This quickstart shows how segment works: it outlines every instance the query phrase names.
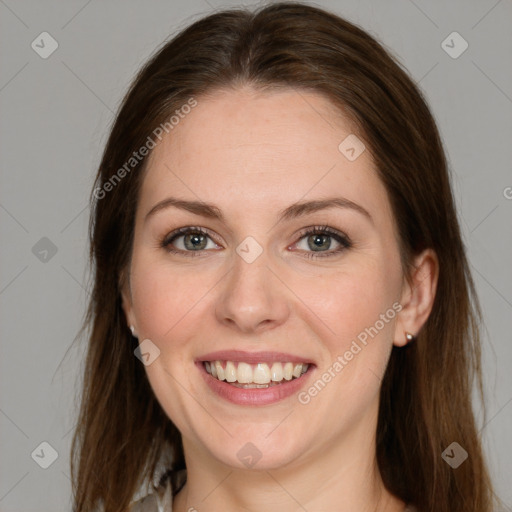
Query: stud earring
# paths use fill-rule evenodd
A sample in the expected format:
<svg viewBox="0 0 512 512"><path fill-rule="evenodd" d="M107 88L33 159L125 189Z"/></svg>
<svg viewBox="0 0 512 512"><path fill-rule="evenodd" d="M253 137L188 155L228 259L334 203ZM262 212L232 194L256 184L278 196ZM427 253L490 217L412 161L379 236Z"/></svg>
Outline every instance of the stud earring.
<svg viewBox="0 0 512 512"><path fill-rule="evenodd" d="M414 340L414 336L410 333L406 331L404 331L404 332L407 342L410 342Z"/></svg>
<svg viewBox="0 0 512 512"><path fill-rule="evenodd" d="M130 328L132 335L133 336L137 338L137 333L136 335L135 329L133 325L130 325Z"/></svg>

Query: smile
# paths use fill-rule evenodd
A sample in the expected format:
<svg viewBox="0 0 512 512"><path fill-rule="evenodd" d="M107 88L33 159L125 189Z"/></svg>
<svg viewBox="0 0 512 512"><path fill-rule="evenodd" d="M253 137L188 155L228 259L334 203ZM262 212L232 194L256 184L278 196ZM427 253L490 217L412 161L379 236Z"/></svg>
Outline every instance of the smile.
<svg viewBox="0 0 512 512"><path fill-rule="evenodd" d="M236 387L247 389L256 388L266 388L299 378L308 370L309 365L305 363L279 362L278 361L268 364L263 362L252 364L246 362L224 361L216 360L203 362L206 372L219 381L225 381Z"/></svg>
<svg viewBox="0 0 512 512"><path fill-rule="evenodd" d="M249 352L234 350L224 350L210 353L196 359L195 363L206 385L206 392L212 396L239 406L264 406L280 402L297 394L307 386L316 372L316 363L298 355L274 352Z"/></svg>

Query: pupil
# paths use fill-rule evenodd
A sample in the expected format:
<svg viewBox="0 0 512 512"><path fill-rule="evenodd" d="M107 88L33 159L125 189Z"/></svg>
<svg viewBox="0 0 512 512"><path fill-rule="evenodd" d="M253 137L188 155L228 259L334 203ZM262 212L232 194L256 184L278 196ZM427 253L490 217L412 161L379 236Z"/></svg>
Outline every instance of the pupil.
<svg viewBox="0 0 512 512"><path fill-rule="evenodd" d="M200 239L205 239L204 235L200 234L193 234L186 237L185 238L185 245L189 248L198 248L201 243L203 240ZM189 246L188 241L191 245L191 247Z"/></svg>
<svg viewBox="0 0 512 512"><path fill-rule="evenodd" d="M322 245L324 245L326 249L331 244L325 241L329 238L327 235L320 235L316 234L318 235L313 235L312 237L314 240L313 245L310 244L310 248L314 249L315 248L322 248Z"/></svg>

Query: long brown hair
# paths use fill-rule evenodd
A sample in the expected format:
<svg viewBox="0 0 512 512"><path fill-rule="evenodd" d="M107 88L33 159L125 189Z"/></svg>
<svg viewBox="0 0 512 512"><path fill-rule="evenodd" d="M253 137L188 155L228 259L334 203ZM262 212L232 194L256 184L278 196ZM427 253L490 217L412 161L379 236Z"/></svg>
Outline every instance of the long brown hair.
<svg viewBox="0 0 512 512"><path fill-rule="evenodd" d="M180 433L163 411L151 389L142 364L133 354L138 342L130 335L121 305L120 281L130 261L137 201L147 157L130 160L162 124L170 131L169 117L192 99L198 102L213 90L248 84L263 91L281 87L322 93L354 123L362 140L371 152L391 203L400 238L401 257L405 275L409 275L411 258L425 248L433 248L439 260L438 287L431 314L415 341L404 348L394 347L382 385L377 437L377 462L386 488L402 500L415 504L420 512L490 512L494 498L482 452L471 403L472 384L476 383L483 400L479 330L481 313L465 253L452 194L446 159L436 124L420 91L388 51L362 29L335 15L313 6L289 2L269 4L252 12L244 8L216 12L193 23L156 52L138 74L121 105L110 133L91 196L90 253L94 286L82 330L89 329L79 420L73 439L71 463L75 512L86 512L100 506L107 512L124 512L144 479L153 480L160 454L168 453L176 470L185 468ZM458 469L452 469L440 455L454 440L467 450L469 457Z"/></svg>

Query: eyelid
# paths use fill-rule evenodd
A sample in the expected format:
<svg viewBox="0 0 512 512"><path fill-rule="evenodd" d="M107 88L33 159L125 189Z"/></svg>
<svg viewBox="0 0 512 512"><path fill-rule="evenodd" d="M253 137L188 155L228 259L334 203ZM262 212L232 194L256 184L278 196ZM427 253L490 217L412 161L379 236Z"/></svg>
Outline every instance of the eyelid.
<svg viewBox="0 0 512 512"><path fill-rule="evenodd" d="M341 247L337 249L331 249L327 251L305 251L305 257L316 259L314 258L332 257L336 256L348 249L352 248L353 244L350 238L344 233L327 225L320 226L316 225L304 228L300 231L298 241L291 245L293 246L297 245L303 238L317 234L327 235L328 236L335 239Z"/></svg>
<svg viewBox="0 0 512 512"><path fill-rule="evenodd" d="M297 236L297 240L286 248L296 246L303 238L317 234L323 234L335 239L342 247L338 249L325 251L305 251L308 258L325 257L338 255L345 250L353 246L351 239L346 234L327 225L316 225L301 229ZM175 230L163 237L159 245L168 252L188 256L197 256L208 251L204 249L197 251L186 251L179 249L170 249L168 248L174 240L182 236L192 233L200 233L210 238L215 244L220 245L215 239L215 236L206 228L195 226L185 226Z"/></svg>
<svg viewBox="0 0 512 512"><path fill-rule="evenodd" d="M168 245L169 247L173 241L182 236L192 233L198 233L206 236L210 238L215 244L220 245L218 241L215 240L215 236L207 229L202 227L196 226L185 226L180 228L179 228L164 236L159 245L166 250L171 253L177 253L181 254L185 253L194 255L198 254L202 252L206 252L205 250L199 251L185 251L178 249L172 250L168 249Z"/></svg>
<svg viewBox="0 0 512 512"><path fill-rule="evenodd" d="M335 238L339 238L351 244L351 240L345 233L335 229L327 225L316 225L310 226L302 229L299 233L299 240L305 236L313 234L327 234Z"/></svg>

